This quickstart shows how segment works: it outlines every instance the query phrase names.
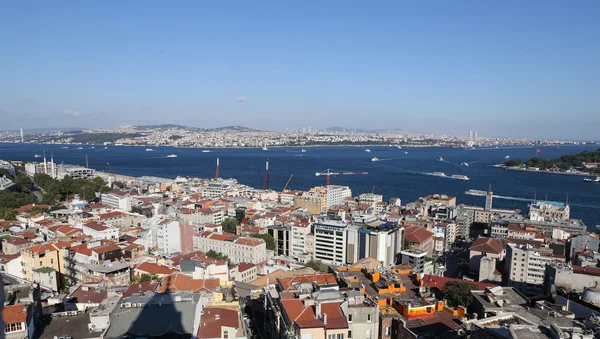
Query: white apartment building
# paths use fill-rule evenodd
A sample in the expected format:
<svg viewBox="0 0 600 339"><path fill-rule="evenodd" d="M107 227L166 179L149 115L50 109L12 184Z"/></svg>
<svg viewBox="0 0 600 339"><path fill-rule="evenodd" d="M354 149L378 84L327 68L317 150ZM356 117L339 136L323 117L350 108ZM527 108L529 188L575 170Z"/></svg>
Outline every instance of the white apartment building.
<svg viewBox="0 0 600 339"><path fill-rule="evenodd" d="M62 165L58 167L56 175L57 179L61 179L68 175L69 176L74 179L93 179L95 176L95 170L90 168L82 167L62 166Z"/></svg>
<svg viewBox="0 0 600 339"><path fill-rule="evenodd" d="M541 202L537 202L530 205L529 208L529 219L536 221L547 221L560 222L569 221L570 217L570 209L569 205L560 204L560 203Z"/></svg>
<svg viewBox="0 0 600 339"><path fill-rule="evenodd" d="M433 228L434 236L434 251L440 254L450 250L456 239L456 224L451 222L449 223L438 223L434 224Z"/></svg>
<svg viewBox="0 0 600 339"><path fill-rule="evenodd" d="M180 224L179 221L168 220L166 219L159 222L154 229L156 236L153 240L155 239L157 251L161 254L166 255L170 255L176 253L181 253L182 249L181 242Z"/></svg>
<svg viewBox="0 0 600 339"><path fill-rule="evenodd" d="M209 208L191 209L187 208L183 208L178 210L177 216L184 221L190 224L198 225L215 224L219 224L223 222L225 218L225 212L224 208L215 208L213 209Z"/></svg>
<svg viewBox="0 0 600 339"><path fill-rule="evenodd" d="M81 227L84 234L91 236L93 240L110 240L119 241L119 228L113 227L109 227L101 223L93 221L89 221L91 222L83 223Z"/></svg>
<svg viewBox="0 0 600 339"><path fill-rule="evenodd" d="M261 239L242 237L231 234L221 234L205 231L194 237L194 250L200 250L206 253L211 250L227 255L233 263L237 263L248 262L254 264L258 264L268 259L265 241Z"/></svg>
<svg viewBox="0 0 600 339"><path fill-rule="evenodd" d="M384 265L391 265L396 263L398 253L402 250L404 229L403 227L398 227L394 222L381 222L371 215L372 219L363 223L355 223L347 228L346 263L350 264L358 261L364 258L370 257L379 261Z"/></svg>
<svg viewBox="0 0 600 339"><path fill-rule="evenodd" d="M311 231L311 223L294 223L291 228L292 233L291 236L291 244L292 242L291 255L294 257L299 257L305 255L307 252L307 236Z"/></svg>
<svg viewBox="0 0 600 339"><path fill-rule="evenodd" d="M507 247L507 251L505 259L506 271L508 275L508 283L523 292L528 293L537 293L542 291L544 282L546 265L556 261L564 261L564 258L553 257L551 249L542 247L535 248L531 245L518 245L510 242Z"/></svg>
<svg viewBox="0 0 600 339"><path fill-rule="evenodd" d="M347 225L343 222L332 220L325 220L314 224L314 259L319 260L327 264L340 265L346 264Z"/></svg>
<svg viewBox="0 0 600 339"><path fill-rule="evenodd" d="M364 193L359 195L358 200L359 200L359 204L366 204L374 206L376 204L380 202L383 202L383 196L381 195L369 193Z"/></svg>
<svg viewBox="0 0 600 339"><path fill-rule="evenodd" d="M131 212L132 204L132 199L129 193L124 191L116 190L112 190L112 191L102 194L101 199L102 203L114 209L119 209L123 210L127 212Z"/></svg>
<svg viewBox="0 0 600 339"><path fill-rule="evenodd" d="M347 186L329 185L327 186L319 186L311 188L308 192L303 193L302 198L303 200L321 204L321 211L323 212L329 210L331 207L343 205L347 197L352 197L351 189Z"/></svg>

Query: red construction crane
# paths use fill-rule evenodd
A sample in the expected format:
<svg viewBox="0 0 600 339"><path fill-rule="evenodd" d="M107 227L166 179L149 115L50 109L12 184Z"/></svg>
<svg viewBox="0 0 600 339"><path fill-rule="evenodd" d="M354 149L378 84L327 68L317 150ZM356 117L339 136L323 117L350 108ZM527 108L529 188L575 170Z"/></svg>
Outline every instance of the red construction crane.
<svg viewBox="0 0 600 339"><path fill-rule="evenodd" d="M326 171L316 173L316 176L326 176L326 185L330 185L330 178L331 176L344 175L365 175L369 173L367 172L354 172L337 170L329 169L324 170Z"/></svg>

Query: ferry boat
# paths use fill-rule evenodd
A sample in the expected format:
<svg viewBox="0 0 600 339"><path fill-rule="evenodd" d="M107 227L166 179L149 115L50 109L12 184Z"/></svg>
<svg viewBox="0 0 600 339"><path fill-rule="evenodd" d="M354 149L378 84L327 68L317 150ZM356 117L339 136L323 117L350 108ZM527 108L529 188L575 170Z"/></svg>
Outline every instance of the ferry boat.
<svg viewBox="0 0 600 339"><path fill-rule="evenodd" d="M95 147L96 146L92 146L91 149L94 149Z"/></svg>
<svg viewBox="0 0 600 339"><path fill-rule="evenodd" d="M586 177L582 180L585 182L600 182L600 177Z"/></svg>
<svg viewBox="0 0 600 339"><path fill-rule="evenodd" d="M262 148L263 151L267 151L269 149L265 146L263 147Z"/></svg>
<svg viewBox="0 0 600 339"><path fill-rule="evenodd" d="M39 158L42 156L40 154L36 154L35 153L34 158Z"/></svg>
<svg viewBox="0 0 600 339"><path fill-rule="evenodd" d="M438 159L438 161L444 161L443 157L440 156Z"/></svg>
<svg viewBox="0 0 600 339"><path fill-rule="evenodd" d="M79 147L76 149L80 150L83 150L83 147Z"/></svg>
<svg viewBox="0 0 600 339"><path fill-rule="evenodd" d="M510 159L510 157L511 156L507 155L503 158L508 159Z"/></svg>
<svg viewBox="0 0 600 339"><path fill-rule="evenodd" d="M212 151L209 150L202 150L202 153L208 153Z"/></svg>
<svg viewBox="0 0 600 339"><path fill-rule="evenodd" d="M370 149L366 149L365 152L370 153L371 152Z"/></svg>
<svg viewBox="0 0 600 339"><path fill-rule="evenodd" d="M154 150L150 148L148 148L144 150L147 152L150 152Z"/></svg>
<svg viewBox="0 0 600 339"><path fill-rule="evenodd" d="M305 153L306 151L306 149L301 149L301 153Z"/></svg>
<svg viewBox="0 0 600 339"><path fill-rule="evenodd" d="M451 175L452 179L463 180L470 180L470 178L464 175Z"/></svg>
<svg viewBox="0 0 600 339"><path fill-rule="evenodd" d="M408 154L408 152L404 152L404 154Z"/></svg>
<svg viewBox="0 0 600 339"><path fill-rule="evenodd" d="M469 164L466 162L461 163L462 166L469 167Z"/></svg>
<svg viewBox="0 0 600 339"><path fill-rule="evenodd" d="M432 175L442 177L446 177L446 174L442 172L433 172Z"/></svg>
<svg viewBox="0 0 600 339"><path fill-rule="evenodd" d="M166 157L169 158L177 158L177 155L173 154L170 154Z"/></svg>
<svg viewBox="0 0 600 339"><path fill-rule="evenodd" d="M373 162L379 161L380 160L376 157L374 157L370 160Z"/></svg>
<svg viewBox="0 0 600 339"><path fill-rule="evenodd" d="M465 194L475 196L486 196L486 191L472 189L468 189L470 190L465 191Z"/></svg>
<svg viewBox="0 0 600 339"><path fill-rule="evenodd" d="M398 149L402 149L402 147L401 146L397 146Z"/></svg>
<svg viewBox="0 0 600 339"><path fill-rule="evenodd" d="M62 146L64 147L60 147L63 149L68 149L68 146Z"/></svg>

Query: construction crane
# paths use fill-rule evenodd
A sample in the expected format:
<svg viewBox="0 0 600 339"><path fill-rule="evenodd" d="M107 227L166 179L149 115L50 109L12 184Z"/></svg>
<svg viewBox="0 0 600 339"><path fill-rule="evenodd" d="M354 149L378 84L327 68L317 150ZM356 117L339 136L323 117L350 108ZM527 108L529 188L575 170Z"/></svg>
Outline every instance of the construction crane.
<svg viewBox="0 0 600 339"><path fill-rule="evenodd" d="M293 176L293 174L292 174L287 181L283 189L282 188L282 193L285 192L285 191L289 184Z"/></svg>
<svg viewBox="0 0 600 339"><path fill-rule="evenodd" d="M367 172L355 172L336 170L331 169L327 169L324 171L320 172L316 172L316 176L326 176L326 185L330 185L330 178L331 176L344 175L365 175L369 173Z"/></svg>

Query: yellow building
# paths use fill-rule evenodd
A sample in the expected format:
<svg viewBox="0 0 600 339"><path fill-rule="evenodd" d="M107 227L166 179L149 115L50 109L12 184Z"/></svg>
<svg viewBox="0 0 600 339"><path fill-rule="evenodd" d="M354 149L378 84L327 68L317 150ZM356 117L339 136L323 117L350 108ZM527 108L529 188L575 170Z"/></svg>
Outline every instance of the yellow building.
<svg viewBox="0 0 600 339"><path fill-rule="evenodd" d="M65 242L59 241L60 242L37 245L21 250L21 257L22 271L25 279L33 282L33 270L45 267L51 268L58 272L61 276L65 273L64 260L64 249L71 245L69 242Z"/></svg>

